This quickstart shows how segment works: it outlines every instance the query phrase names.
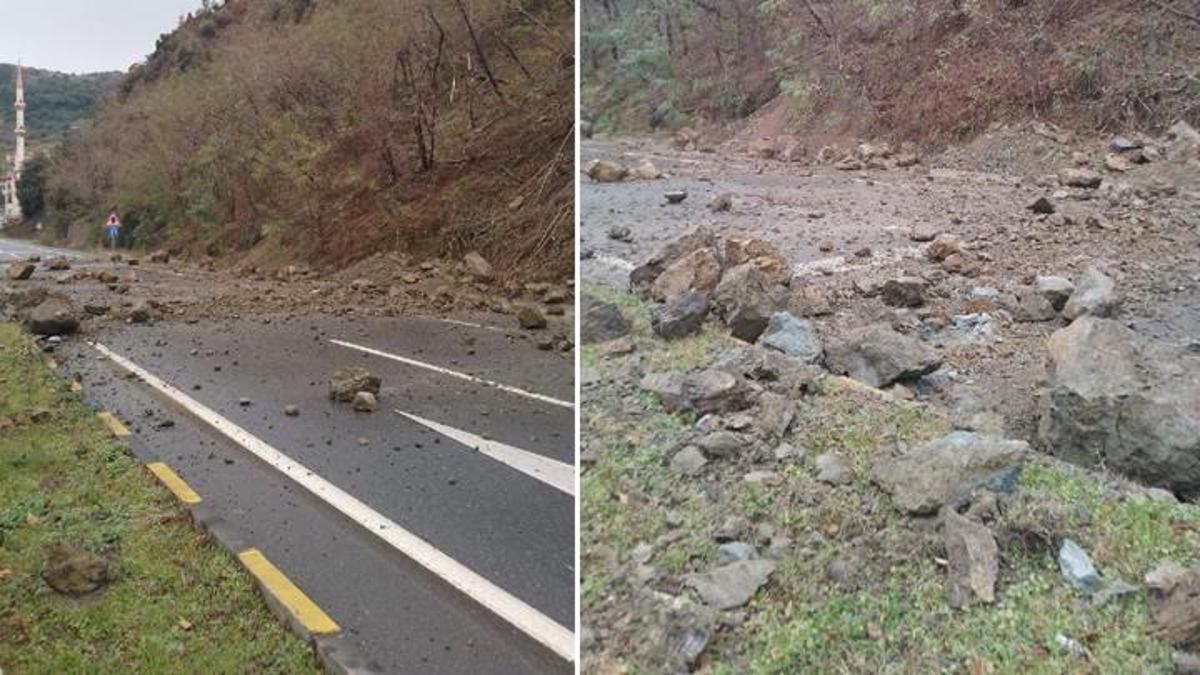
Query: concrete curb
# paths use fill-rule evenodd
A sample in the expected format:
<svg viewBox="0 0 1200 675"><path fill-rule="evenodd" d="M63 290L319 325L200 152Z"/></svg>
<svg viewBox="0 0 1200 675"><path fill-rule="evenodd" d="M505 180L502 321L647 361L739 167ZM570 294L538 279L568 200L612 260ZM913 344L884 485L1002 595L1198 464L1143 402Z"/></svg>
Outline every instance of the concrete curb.
<svg viewBox="0 0 1200 675"><path fill-rule="evenodd" d="M188 513L195 528L208 536L237 560L252 580L271 612L293 632L310 644L319 663L326 672L336 675L382 675L382 668L359 651L343 633L313 634L247 569L240 559L240 554L252 547L244 540L236 527L222 518L212 506L203 502L191 505L179 502L180 506Z"/></svg>

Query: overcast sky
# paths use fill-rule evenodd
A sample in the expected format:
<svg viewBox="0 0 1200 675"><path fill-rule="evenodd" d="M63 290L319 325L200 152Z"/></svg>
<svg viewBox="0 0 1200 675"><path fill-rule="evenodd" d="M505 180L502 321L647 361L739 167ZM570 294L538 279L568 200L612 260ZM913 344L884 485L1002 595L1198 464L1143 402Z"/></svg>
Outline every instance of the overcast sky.
<svg viewBox="0 0 1200 675"><path fill-rule="evenodd" d="M181 15L200 7L202 0L0 0L0 62L14 63L20 58L26 66L75 73L106 71L124 71L150 54L159 35L175 28Z"/></svg>

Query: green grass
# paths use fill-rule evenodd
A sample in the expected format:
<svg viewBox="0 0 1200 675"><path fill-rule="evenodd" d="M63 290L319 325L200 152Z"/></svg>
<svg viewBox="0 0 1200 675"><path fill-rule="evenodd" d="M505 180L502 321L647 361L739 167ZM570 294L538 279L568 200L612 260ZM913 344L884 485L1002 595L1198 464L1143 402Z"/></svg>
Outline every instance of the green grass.
<svg viewBox="0 0 1200 675"><path fill-rule="evenodd" d="M269 612L246 574L232 557L194 530L172 496L157 484L124 447L109 438L95 416L43 363L35 349L12 325L0 324L0 668L8 675L27 673L120 673L217 672L291 673L318 672L310 646L287 630ZM83 547L109 558L112 584L91 596L76 600L56 594L40 577L49 551L59 545ZM49 411L50 417L36 424L29 420L30 411L40 407ZM17 422L8 429L2 420Z"/></svg>
<svg viewBox="0 0 1200 675"><path fill-rule="evenodd" d="M915 447L950 430L945 420L928 407L894 400L830 377L815 395L799 400L797 420L786 441L801 451L795 459L756 466L726 458L710 462L703 477L681 477L667 467L680 435L695 420L672 414L619 386L592 394L583 411L583 437L597 457L582 482L583 623L595 627L619 625L623 611L647 605L630 555L654 544L647 564L666 575L655 588L675 588L685 574L710 569L717 555L713 532L732 516L746 521L743 538L763 551L773 538L792 541L771 579L731 624L718 629L702 660L711 673L1170 673L1170 647L1146 635L1145 599L1140 593L1091 608L1061 577L1056 558L1058 542L1069 536L1088 550L1103 577L1138 584L1149 570L1165 560L1200 565L1200 507L1131 498L1113 500L1110 487L1135 495L1134 486L1039 456L1025 466L1016 496L1002 501L991 526L1001 544L1002 562L995 603L956 610L947 603L942 541L933 524L902 516L869 478L872 460L901 446ZM610 635L584 661L584 672L654 672L661 650L644 638L648 624L632 621L629 634ZM822 452L840 453L852 467L852 484L834 489L816 482L813 459ZM634 336L642 358L679 349L675 344L647 338L641 301L610 294L635 321ZM835 559L855 562L849 584L830 581L826 571ZM782 476L778 485L749 484L741 479L751 469L768 469ZM1058 633L1082 642L1092 655L1086 662L1054 643ZM608 368L614 360L592 353L596 368ZM722 337L701 335L698 344L719 345ZM638 403L644 412L629 414L630 403ZM703 358L680 368L705 365Z"/></svg>

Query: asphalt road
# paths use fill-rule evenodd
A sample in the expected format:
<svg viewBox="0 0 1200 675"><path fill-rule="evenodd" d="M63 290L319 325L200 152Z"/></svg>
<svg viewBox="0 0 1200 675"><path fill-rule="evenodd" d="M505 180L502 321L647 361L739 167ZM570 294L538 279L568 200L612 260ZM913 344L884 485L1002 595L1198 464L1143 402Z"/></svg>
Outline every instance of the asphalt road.
<svg viewBox="0 0 1200 675"><path fill-rule="evenodd" d="M575 627L575 546L573 480L567 490L520 469L529 462L574 471L573 359L565 354L537 351L528 340L510 339L512 317L483 318L478 326L426 317L359 319L310 315L247 318L217 322L176 321L136 326L115 325L57 348L63 374L81 379L85 396L96 409L111 411L132 429L131 448L145 461L166 461L249 545L258 548L340 625L347 639L388 673L568 673L574 667L529 634L391 544L373 526L300 484L315 475L389 523L394 523L515 599L519 615L537 614L572 633ZM89 343L99 344L158 378L184 396L280 452L305 473L289 475L137 377ZM383 379L379 410L363 414L328 399L327 377L344 365L363 365ZM59 255L58 251L0 239L0 259ZM479 452L477 445L502 443L500 453ZM286 416L285 406L299 407L299 416Z"/></svg>

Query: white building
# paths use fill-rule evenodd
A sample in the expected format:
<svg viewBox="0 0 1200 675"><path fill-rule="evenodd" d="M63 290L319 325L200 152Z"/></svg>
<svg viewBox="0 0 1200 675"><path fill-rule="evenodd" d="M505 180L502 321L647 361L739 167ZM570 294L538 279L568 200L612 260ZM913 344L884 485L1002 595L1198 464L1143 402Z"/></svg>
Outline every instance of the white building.
<svg viewBox="0 0 1200 675"><path fill-rule="evenodd" d="M15 152L8 156L9 171L0 188L3 199L3 217L0 228L6 223L19 222L23 216L17 193L17 184L21 177L26 157L25 99L24 95L23 68L18 64L16 76L14 109L15 113L15 132L16 143Z"/></svg>

